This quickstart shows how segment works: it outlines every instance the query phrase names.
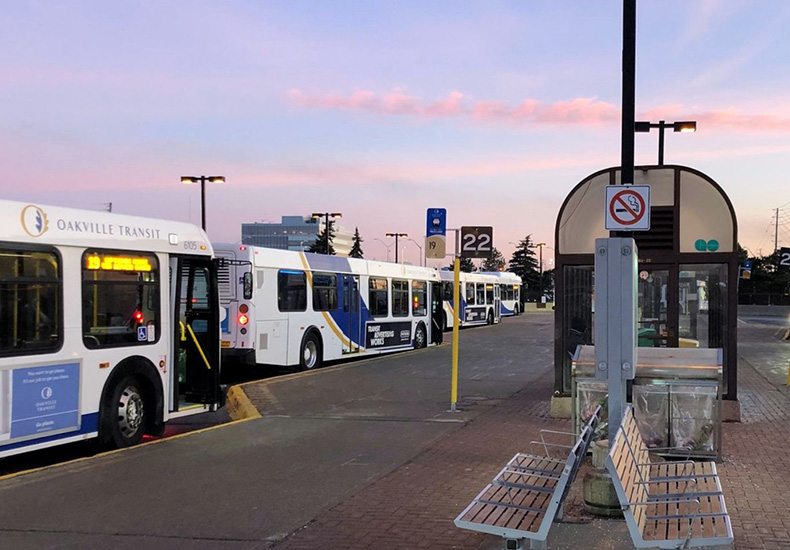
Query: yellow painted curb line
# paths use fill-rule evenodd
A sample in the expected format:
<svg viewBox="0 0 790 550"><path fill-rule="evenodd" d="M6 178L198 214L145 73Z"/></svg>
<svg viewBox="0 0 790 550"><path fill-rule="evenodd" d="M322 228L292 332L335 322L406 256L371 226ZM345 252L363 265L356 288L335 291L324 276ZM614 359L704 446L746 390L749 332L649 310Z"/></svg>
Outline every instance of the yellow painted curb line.
<svg viewBox="0 0 790 550"><path fill-rule="evenodd" d="M240 385L235 385L230 387L227 393L226 408L230 416L234 421L241 420L260 418L261 414L252 403Z"/></svg>
<svg viewBox="0 0 790 550"><path fill-rule="evenodd" d="M57 463L21 471L0 476L0 482L22 476L46 470L59 468L113 455L146 447L207 432L252 420L255 418L250 417L212 426L157 439L143 443L130 447L101 452L91 456L78 458L64 462Z"/></svg>

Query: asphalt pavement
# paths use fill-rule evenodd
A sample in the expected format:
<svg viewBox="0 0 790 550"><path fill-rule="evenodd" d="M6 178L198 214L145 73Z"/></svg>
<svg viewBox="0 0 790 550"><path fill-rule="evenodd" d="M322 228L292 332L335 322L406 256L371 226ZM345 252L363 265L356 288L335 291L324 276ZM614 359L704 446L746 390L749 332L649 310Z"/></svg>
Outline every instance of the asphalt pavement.
<svg viewBox="0 0 790 550"><path fill-rule="evenodd" d="M506 319L501 325L461 331L460 412L448 413L450 394L450 345L393 355L297 375L280 377L245 385L244 389L263 417L74 462L0 481L0 548L28 549L57 548L212 548L253 549L269 547L361 489L405 464L439 439L446 437L551 371L552 314L539 314Z"/></svg>

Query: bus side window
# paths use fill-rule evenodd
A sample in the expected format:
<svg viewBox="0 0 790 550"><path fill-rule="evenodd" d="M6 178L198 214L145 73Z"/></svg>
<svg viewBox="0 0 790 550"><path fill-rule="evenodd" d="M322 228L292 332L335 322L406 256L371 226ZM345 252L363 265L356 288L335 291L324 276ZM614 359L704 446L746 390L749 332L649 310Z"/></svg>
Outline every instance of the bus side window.
<svg viewBox="0 0 790 550"><path fill-rule="evenodd" d="M388 304L387 279L371 277L369 281L369 304L370 314L375 317L378 316L388 316Z"/></svg>
<svg viewBox="0 0 790 550"><path fill-rule="evenodd" d="M307 289L305 272L301 271L280 270L278 273L278 308L280 312L297 312L306 311L307 307Z"/></svg>
<svg viewBox="0 0 790 550"><path fill-rule="evenodd" d="M337 277L335 274L321 273L313 273L313 311L333 311L337 309L338 302L337 281ZM344 304L347 309L347 298L344 298Z"/></svg>
<svg viewBox="0 0 790 550"><path fill-rule="evenodd" d="M416 281L412 281L412 316L423 316L427 315L427 283L424 281Z"/></svg>
<svg viewBox="0 0 790 550"><path fill-rule="evenodd" d="M475 283L465 283L466 289L466 297L467 305L475 305Z"/></svg>
<svg viewBox="0 0 790 550"><path fill-rule="evenodd" d="M56 352L62 345L62 279L59 254L53 249L29 249L2 248L0 252L0 332L0 355L15 355L29 353Z"/></svg>
<svg viewBox="0 0 790 550"><path fill-rule="evenodd" d="M404 280L392 280L392 313L393 317L404 317L409 315L409 296L408 281Z"/></svg>
<svg viewBox="0 0 790 550"><path fill-rule="evenodd" d="M453 286L453 282L445 282L443 292L443 299L446 301L451 301L454 299Z"/></svg>
<svg viewBox="0 0 790 550"><path fill-rule="evenodd" d="M92 249L83 253L82 280L82 332L84 345L91 349L106 347L153 344L160 339L160 299L159 266L157 257L152 254Z"/></svg>
<svg viewBox="0 0 790 550"><path fill-rule="evenodd" d="M476 299L478 305L485 305L485 285L482 283L476 283Z"/></svg>

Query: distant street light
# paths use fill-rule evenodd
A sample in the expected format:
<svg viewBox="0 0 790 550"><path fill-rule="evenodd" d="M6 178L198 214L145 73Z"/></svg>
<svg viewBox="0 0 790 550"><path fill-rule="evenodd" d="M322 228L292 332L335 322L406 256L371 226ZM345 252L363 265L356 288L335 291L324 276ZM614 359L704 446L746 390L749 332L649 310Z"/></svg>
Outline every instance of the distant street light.
<svg viewBox="0 0 790 550"><path fill-rule="evenodd" d="M412 242L413 243L419 248L420 254L420 266L424 266L423 250L422 246L416 241L410 238L406 239Z"/></svg>
<svg viewBox="0 0 790 550"><path fill-rule="evenodd" d="M201 183L201 226L204 231L206 230L206 197L205 186L206 182L213 184L219 184L227 182L224 176L181 176L181 184L192 184Z"/></svg>
<svg viewBox="0 0 790 550"><path fill-rule="evenodd" d="M398 241L399 237L408 237L408 234L404 233L386 233L385 236L390 237L394 237L395 239L395 263L398 263Z"/></svg>
<svg viewBox="0 0 790 550"><path fill-rule="evenodd" d="M387 251L387 260L389 263L390 259L390 253L391 247L392 245L386 243L386 242L379 238L374 238L374 240L378 241L384 245Z"/></svg>
<svg viewBox="0 0 790 550"><path fill-rule="evenodd" d="M338 218L342 217L342 213L332 213L326 212L324 213L312 213L311 218L316 219L325 218L325 227L324 250L324 254L329 255L330 237L329 224L330 222L329 217Z"/></svg>
<svg viewBox="0 0 790 550"><path fill-rule="evenodd" d="M672 128L674 132L680 132L684 133L691 132L696 132L696 121L667 122L661 121L654 123L643 121L638 121L634 123L634 132L647 133L653 128L659 128L658 155L658 165L661 166L664 164L664 130L667 128Z"/></svg>

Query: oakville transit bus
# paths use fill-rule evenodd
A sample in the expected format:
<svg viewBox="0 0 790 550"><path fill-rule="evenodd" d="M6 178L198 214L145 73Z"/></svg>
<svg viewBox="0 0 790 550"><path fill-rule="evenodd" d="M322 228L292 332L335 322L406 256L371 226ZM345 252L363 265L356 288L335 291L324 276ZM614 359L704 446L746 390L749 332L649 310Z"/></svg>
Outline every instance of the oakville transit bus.
<svg viewBox="0 0 790 550"><path fill-rule="evenodd" d="M506 316L520 315L522 313L521 308L520 293L522 281L520 277L514 273L505 271L501 272L497 271L481 272L483 274L492 276L496 278L500 287L500 293L501 315Z"/></svg>
<svg viewBox="0 0 790 550"><path fill-rule="evenodd" d="M461 307L458 313L460 327L498 324L501 320L502 311L501 300L500 278L488 272L461 272L459 276L460 288L459 294ZM449 270L443 270L439 272L444 286L444 308L445 316L444 323L447 328L453 328L453 298L454 272Z"/></svg>
<svg viewBox="0 0 790 550"><path fill-rule="evenodd" d="M362 354L367 355L421 348L441 342L442 297L440 277L434 268L241 245L215 243L213 247L222 264L219 275L222 315L222 358L248 364L286 366L298 366L301 370L317 369L325 362Z"/></svg>
<svg viewBox="0 0 790 550"><path fill-rule="evenodd" d="M207 234L190 224L0 200L0 457L96 437L104 447L125 447L139 442L144 434L160 435L168 418L189 407L212 408L220 404L219 377L219 306L216 281L217 267Z"/></svg>

